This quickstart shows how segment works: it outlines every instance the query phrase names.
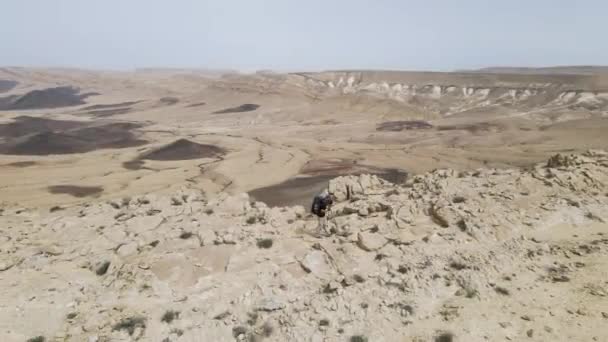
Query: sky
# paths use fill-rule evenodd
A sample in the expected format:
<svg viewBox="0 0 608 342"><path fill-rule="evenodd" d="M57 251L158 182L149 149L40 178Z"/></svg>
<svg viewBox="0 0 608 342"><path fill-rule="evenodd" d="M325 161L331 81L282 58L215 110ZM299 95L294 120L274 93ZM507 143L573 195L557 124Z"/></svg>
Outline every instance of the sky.
<svg viewBox="0 0 608 342"><path fill-rule="evenodd" d="M47 0L4 0L0 5L0 66L72 67L102 69L126 69L152 67L253 70L270 69L281 71L347 69L453 70L501 66L608 65L607 22L608 1L602 0L337 0Z"/></svg>

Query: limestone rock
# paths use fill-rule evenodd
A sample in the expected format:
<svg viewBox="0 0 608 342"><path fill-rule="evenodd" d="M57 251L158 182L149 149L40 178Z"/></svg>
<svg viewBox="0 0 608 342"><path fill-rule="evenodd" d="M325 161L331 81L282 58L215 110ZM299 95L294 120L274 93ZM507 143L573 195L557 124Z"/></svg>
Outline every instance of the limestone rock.
<svg viewBox="0 0 608 342"><path fill-rule="evenodd" d="M58 256L64 253L63 249L55 244L48 244L39 248L40 252L40 253L52 256Z"/></svg>
<svg viewBox="0 0 608 342"><path fill-rule="evenodd" d="M328 259L326 254L324 252L317 250L313 250L305 255L303 259L299 262L305 271L323 279L326 279L331 277L333 273L333 270Z"/></svg>
<svg viewBox="0 0 608 342"><path fill-rule="evenodd" d="M285 303L284 303L276 297L266 297L257 302L255 306L255 310L260 311L266 311L268 312L281 310L285 308Z"/></svg>
<svg viewBox="0 0 608 342"><path fill-rule="evenodd" d="M408 245L413 243L418 240L418 237L412 233L412 232L407 229L402 229L395 233L388 236L387 238L394 243L398 245Z"/></svg>
<svg viewBox="0 0 608 342"><path fill-rule="evenodd" d="M357 243L359 247L366 251L375 251L381 248L388 243L387 239L383 236L379 234L366 232L359 232L358 235L358 241Z"/></svg>
<svg viewBox="0 0 608 342"><path fill-rule="evenodd" d="M376 190L389 183L373 175L364 174L359 176L345 176L336 178L331 180L328 187L329 192L335 196L337 201L339 202L351 199L363 195L368 194Z"/></svg>
<svg viewBox="0 0 608 342"><path fill-rule="evenodd" d="M349 200L335 203L327 225L336 233L324 237L313 234L319 222L302 208L271 208L261 203L250 203L248 196L222 194L209 199L186 195L185 191L140 196L128 201L117 200L117 209L103 201L65 207L60 216L45 209L14 215L11 207L0 218L0 292L2 307L16 309L1 317L7 341L22 341L33 336L80 341L186 340L233 341L298 341L310 339L390 341L396 331L412 330L412 340L521 340L533 328L532 339L564 340L564 336L542 326L592 326L598 329L569 329L569 339L585 341L605 335L606 310L601 306L607 294L602 271L607 265L608 239L604 228L608 218L608 154L596 152L556 161L557 167L547 168L545 162L527 171L484 169L469 173L443 169L415 176L406 185L393 185L369 176L349 176L332 182L331 188ZM497 323L471 329L467 322L480 317ZM168 311L180 311L179 319L162 323L161 318ZM538 317L534 320L504 323L510 317ZM514 297L535 305L509 305ZM173 196L183 204L170 205ZM262 243L262 239L273 240L272 246ZM25 317L36 329L23 324ZM51 304L52 310L38 310Z"/></svg>
<svg viewBox="0 0 608 342"><path fill-rule="evenodd" d="M130 243L123 244L119 246L116 253L122 257L125 257L139 253L138 252L138 247L137 243L133 242L128 242Z"/></svg>
<svg viewBox="0 0 608 342"><path fill-rule="evenodd" d="M248 194L242 194L240 195L227 197L217 203L217 207L218 208L214 209L221 213L227 214L233 216L239 216L244 215L252 210Z"/></svg>

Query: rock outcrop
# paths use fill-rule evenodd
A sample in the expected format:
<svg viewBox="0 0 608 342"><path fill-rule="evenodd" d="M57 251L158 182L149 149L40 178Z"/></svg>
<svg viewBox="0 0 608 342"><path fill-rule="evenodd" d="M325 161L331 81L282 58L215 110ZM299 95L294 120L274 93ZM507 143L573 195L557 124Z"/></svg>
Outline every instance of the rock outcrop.
<svg viewBox="0 0 608 342"><path fill-rule="evenodd" d="M247 195L207 198L203 193L186 190L168 197L149 195L78 206L50 212L4 207L0 216L0 341L23 341L41 336L48 341L236 341L265 341L526 340L603 340L608 336L606 307L608 252L608 153L592 150L584 155L556 156L528 171L485 169L464 173L446 169L412 177L403 185L398 186L369 175L341 177L330 181L329 189L338 199L328 219L333 236L316 236L317 221L300 208L269 208L261 203L251 202Z"/></svg>

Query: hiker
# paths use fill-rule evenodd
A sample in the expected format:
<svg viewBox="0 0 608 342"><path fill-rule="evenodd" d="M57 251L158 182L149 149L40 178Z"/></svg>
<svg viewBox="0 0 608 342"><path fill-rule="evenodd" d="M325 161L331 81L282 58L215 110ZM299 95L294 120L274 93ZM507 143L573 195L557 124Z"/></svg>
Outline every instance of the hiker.
<svg viewBox="0 0 608 342"><path fill-rule="evenodd" d="M311 212L319 217L319 224L318 229L319 233L323 232L328 233L327 228L327 222L330 210L333 203L333 197L327 190L323 190L323 191L314 197L311 209Z"/></svg>

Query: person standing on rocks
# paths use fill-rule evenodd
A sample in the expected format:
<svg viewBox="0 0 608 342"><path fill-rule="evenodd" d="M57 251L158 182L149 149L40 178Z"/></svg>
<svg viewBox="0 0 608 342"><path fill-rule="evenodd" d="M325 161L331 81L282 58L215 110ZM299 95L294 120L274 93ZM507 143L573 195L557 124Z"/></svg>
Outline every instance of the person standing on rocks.
<svg viewBox="0 0 608 342"><path fill-rule="evenodd" d="M328 229L327 230L329 212L333 203L333 197L327 190L323 190L323 191L314 197L311 209L312 213L319 217L318 233L322 233L329 234Z"/></svg>

